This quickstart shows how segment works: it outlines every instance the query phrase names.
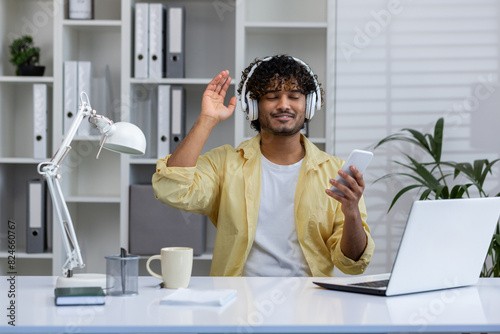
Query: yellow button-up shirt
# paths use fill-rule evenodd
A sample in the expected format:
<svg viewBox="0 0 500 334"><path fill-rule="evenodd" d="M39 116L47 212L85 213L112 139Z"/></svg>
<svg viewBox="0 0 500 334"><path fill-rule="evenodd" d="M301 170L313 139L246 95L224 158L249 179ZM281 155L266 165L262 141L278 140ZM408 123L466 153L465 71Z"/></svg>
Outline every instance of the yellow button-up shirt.
<svg viewBox="0 0 500 334"><path fill-rule="evenodd" d="M217 229L210 275L215 276L241 276L248 255L254 240L259 209L261 184L261 159L260 142L261 138L260 134L250 140L243 142L235 149L228 144L214 149L199 157L196 167L167 167L168 157L158 160L156 172L153 176L152 181L156 198L175 208L208 216ZM366 224L367 215L363 197L359 204L361 217L368 241L364 252L358 261L354 261L344 255L340 248L344 219L339 203L323 191L330 186L329 179L335 178L344 161L320 150L303 135L301 139L306 152L297 183L294 203L295 223L297 237L306 260L313 276L334 276L334 265L346 274L362 274L370 261L375 247Z"/></svg>

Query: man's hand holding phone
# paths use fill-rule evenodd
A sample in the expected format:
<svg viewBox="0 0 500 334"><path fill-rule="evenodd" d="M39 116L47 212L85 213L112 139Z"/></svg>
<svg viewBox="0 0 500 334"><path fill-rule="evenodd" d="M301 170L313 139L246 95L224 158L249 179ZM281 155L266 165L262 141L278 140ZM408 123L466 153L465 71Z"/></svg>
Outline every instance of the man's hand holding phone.
<svg viewBox="0 0 500 334"><path fill-rule="evenodd" d="M354 173L352 172L351 167L353 166L362 174L366 169L373 157L373 153L368 151L358 150L356 149L351 152L346 162L343 166L340 173L336 177L335 181L347 187L347 188L352 189L348 182L345 178L348 177L341 175L343 172L353 178L355 177ZM340 196L344 197L345 195L342 191L332 184L330 190L334 193Z"/></svg>

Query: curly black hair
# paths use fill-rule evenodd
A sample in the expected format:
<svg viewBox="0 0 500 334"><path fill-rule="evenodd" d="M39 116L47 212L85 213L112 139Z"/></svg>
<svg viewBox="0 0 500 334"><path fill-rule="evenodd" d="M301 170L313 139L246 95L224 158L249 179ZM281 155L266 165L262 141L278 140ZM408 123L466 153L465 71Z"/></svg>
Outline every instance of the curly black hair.
<svg viewBox="0 0 500 334"><path fill-rule="evenodd" d="M251 69L256 65L258 65L247 82L246 91L250 93L251 98L257 100L264 96L271 87L279 90L284 84L286 89L291 85L295 86L305 95L316 91L316 86L315 79L318 84L321 95L321 103L323 106L323 91L316 75L311 76L310 72L304 65L297 61L293 57L286 55L276 55L266 61L262 60L266 58L256 58L242 73L241 80L239 84L237 92L243 98L241 95L243 88L245 82ZM260 133L260 123L257 119L251 122L251 127Z"/></svg>

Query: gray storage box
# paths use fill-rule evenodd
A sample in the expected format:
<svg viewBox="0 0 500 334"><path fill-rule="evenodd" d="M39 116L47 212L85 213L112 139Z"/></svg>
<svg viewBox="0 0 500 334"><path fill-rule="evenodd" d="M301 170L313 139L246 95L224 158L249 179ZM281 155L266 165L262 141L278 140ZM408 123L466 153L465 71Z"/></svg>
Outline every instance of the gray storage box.
<svg viewBox="0 0 500 334"><path fill-rule="evenodd" d="M181 247L192 247L194 255L202 255L206 248L206 217L198 214L190 213L173 208L157 200L154 196L152 185L135 184L130 186L129 245L129 253L137 255L149 255L160 254L161 248L178 246Z"/></svg>

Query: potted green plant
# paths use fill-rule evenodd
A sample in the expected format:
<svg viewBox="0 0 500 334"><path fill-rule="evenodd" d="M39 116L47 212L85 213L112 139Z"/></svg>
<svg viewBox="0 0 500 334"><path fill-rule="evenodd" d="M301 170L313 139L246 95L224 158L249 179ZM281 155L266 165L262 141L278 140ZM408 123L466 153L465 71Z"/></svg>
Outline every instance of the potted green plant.
<svg viewBox="0 0 500 334"><path fill-rule="evenodd" d="M25 35L17 39L15 39L9 47L10 49L11 57L10 61L16 68L16 75L27 76L43 76L45 68L44 66L39 66L40 48L34 46L33 38L29 35Z"/></svg>
<svg viewBox="0 0 500 334"><path fill-rule="evenodd" d="M430 158L425 162L421 162L407 153L403 153L409 162L394 161L406 171L387 174L374 182L396 176L408 178L413 182L402 189L395 195L388 210L389 212L400 197L406 193L413 190L421 191L419 200L434 199L447 199L469 197L474 196L489 197L484 188L484 184L488 175L492 174L492 168L500 159L489 161L485 159L477 159L472 164L468 162L441 161L443 141L444 119L440 117L435 125L433 134L420 132L413 129L406 128L395 134L389 135L376 144L375 148L389 142L405 142L420 149ZM484 264L481 276L486 277L500 277L500 226L497 225L496 231L492 239L488 253L489 255ZM457 182L458 175L464 176L465 182L461 183ZM500 192L494 196L500 196Z"/></svg>

